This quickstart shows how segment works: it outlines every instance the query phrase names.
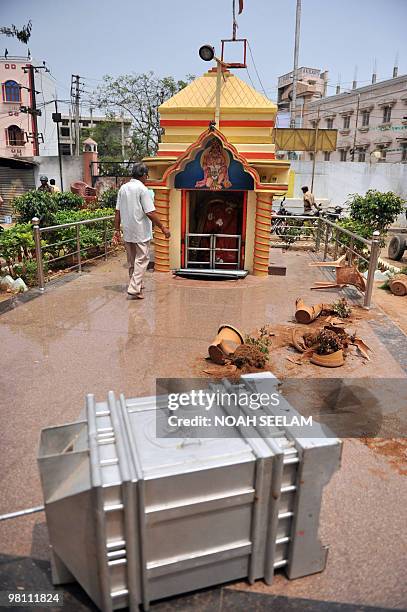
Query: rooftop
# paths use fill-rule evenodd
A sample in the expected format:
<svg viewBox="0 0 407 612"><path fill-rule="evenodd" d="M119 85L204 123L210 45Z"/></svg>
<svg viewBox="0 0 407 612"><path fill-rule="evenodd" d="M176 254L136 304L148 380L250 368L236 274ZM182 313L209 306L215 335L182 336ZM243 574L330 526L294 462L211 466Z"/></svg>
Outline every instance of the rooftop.
<svg viewBox="0 0 407 612"><path fill-rule="evenodd" d="M221 103L222 113L228 112L251 111L258 113L274 114L277 110L276 104L230 72L226 70L222 72ZM159 112L163 114L182 111L189 112L201 112L214 108L216 93L216 68L197 78L190 84L160 106Z"/></svg>

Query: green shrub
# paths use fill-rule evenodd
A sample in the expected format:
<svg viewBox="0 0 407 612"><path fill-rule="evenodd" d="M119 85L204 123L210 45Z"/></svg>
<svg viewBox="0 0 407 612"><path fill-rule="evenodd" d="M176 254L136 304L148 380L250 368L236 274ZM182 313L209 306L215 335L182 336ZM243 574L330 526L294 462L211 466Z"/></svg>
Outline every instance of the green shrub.
<svg viewBox="0 0 407 612"><path fill-rule="evenodd" d="M115 209L117 199L118 189L110 188L105 191L99 196L98 201L98 206L101 208L110 208Z"/></svg>
<svg viewBox="0 0 407 612"><path fill-rule="evenodd" d="M81 209L84 203L84 199L80 196L76 194L67 191L65 192L57 192L52 194L52 198L56 201L58 211L65 210L76 210Z"/></svg>
<svg viewBox="0 0 407 612"><path fill-rule="evenodd" d="M37 263L36 259L28 259L30 260L25 260L21 263L14 266L15 276L22 278L28 287L37 286L38 282L37 277ZM43 261L43 267L44 275L48 274L48 265L46 261Z"/></svg>
<svg viewBox="0 0 407 612"><path fill-rule="evenodd" d="M50 258L63 256L76 251L76 228L74 227L62 228L59 230L55 230L49 235L49 242L56 245L44 250L44 254ZM55 224L60 225L90 219L109 216L114 214L114 210L110 209L100 209L94 210L82 209L80 210L68 210L58 211L55 216ZM87 225L82 225L80 229L80 244L82 256L86 256L86 250L92 247L102 246L104 243L104 229L105 223L102 221ZM113 228L112 223L107 225L107 234L108 240L111 240L113 233ZM65 264L63 259L52 265L61 267Z"/></svg>
<svg viewBox="0 0 407 612"><path fill-rule="evenodd" d="M57 211L57 202L51 193L40 191L30 191L13 199L12 204L17 213L19 214L21 223L30 223L33 217L38 217L42 226L52 225L54 222L54 216Z"/></svg>
<svg viewBox="0 0 407 612"><path fill-rule="evenodd" d="M350 218L365 228L365 232L370 231L369 239L374 231L378 231L382 234L394 222L399 214L404 210L405 200L393 192L382 192L372 189L367 191L364 196L357 194L352 194L347 202L350 207Z"/></svg>
<svg viewBox="0 0 407 612"><path fill-rule="evenodd" d="M0 233L0 257L4 259L10 273L14 278L16 275L14 268L19 263L21 264L34 258L35 256L35 245L32 227L30 223L24 224L20 223ZM46 247L46 241L41 241L42 246Z"/></svg>

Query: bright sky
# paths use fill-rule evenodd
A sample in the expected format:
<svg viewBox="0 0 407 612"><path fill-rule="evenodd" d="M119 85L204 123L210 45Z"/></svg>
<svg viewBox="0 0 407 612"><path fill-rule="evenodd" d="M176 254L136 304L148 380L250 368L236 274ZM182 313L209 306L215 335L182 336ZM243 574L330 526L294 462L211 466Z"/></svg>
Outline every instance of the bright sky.
<svg viewBox="0 0 407 612"><path fill-rule="evenodd" d="M220 39L231 37L231 14L232 0L56 0L1 0L1 24L22 26L31 18L33 25L32 36L28 45L36 61L46 61L57 81L59 98L68 99L71 73L85 77L85 89L92 90L105 73L114 76L126 73L153 71L161 76L172 75L178 79L189 73L199 75L209 67L198 57L198 48L204 43L211 43L219 50ZM399 54L399 74L407 73L407 0L302 0L302 15L299 65L329 70L330 79L328 92L333 94L340 73L343 87L350 87L356 64L358 68L358 83L362 85L370 82L373 64L377 60L378 81L391 77L395 56ZM269 98L276 99L277 76L292 70L296 0L244 0L244 11L238 20L239 26L238 35L249 39L258 73ZM25 55L27 46L1 35L0 55L7 46L10 54ZM248 70L255 87L261 90L253 61L249 54ZM250 83L247 70L238 70L237 75Z"/></svg>

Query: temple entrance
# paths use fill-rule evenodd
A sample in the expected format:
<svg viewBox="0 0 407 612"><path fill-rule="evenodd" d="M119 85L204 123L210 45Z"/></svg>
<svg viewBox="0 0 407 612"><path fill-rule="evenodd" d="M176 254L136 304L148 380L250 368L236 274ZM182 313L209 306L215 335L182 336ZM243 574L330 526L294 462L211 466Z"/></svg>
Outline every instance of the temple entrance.
<svg viewBox="0 0 407 612"><path fill-rule="evenodd" d="M187 192L186 202L187 212L185 240L185 268L197 269L240 270L244 268L244 242L247 192L243 191L235 191L221 192L205 190L194 191L192 190Z"/></svg>

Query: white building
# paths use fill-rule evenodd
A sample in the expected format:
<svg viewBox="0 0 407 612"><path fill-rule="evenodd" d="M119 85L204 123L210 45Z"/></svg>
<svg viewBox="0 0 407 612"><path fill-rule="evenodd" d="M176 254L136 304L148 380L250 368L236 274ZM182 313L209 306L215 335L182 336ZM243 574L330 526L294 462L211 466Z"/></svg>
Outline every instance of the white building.
<svg viewBox="0 0 407 612"><path fill-rule="evenodd" d="M317 161L347 161L366 162L373 161L398 163L407 161L407 74L362 87L310 102L304 117L304 127L315 127L317 120L319 128L338 129L337 151L332 152L318 152ZM304 153L304 159L312 159L312 153ZM393 74L397 75L397 68Z"/></svg>

